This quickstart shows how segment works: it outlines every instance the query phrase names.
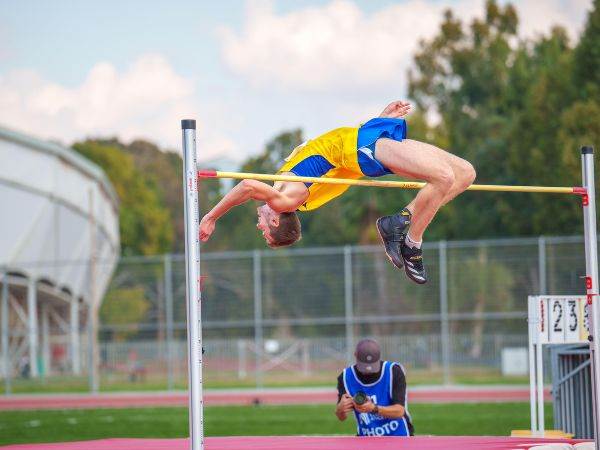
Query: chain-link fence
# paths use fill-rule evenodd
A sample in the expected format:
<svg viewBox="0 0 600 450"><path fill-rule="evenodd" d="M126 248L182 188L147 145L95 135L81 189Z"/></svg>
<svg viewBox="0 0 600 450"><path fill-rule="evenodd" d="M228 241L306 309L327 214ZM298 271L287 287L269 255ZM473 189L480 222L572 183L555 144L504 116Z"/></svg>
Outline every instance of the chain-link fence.
<svg viewBox="0 0 600 450"><path fill-rule="evenodd" d="M412 383L526 382L526 367L522 368L523 376L502 376L502 353L509 348L527 349L527 296L531 294L584 294L584 249L581 237L538 238L436 242L424 245L424 259L430 281L421 287L409 281L403 273L392 266L379 246L356 246L239 252L206 253L202 254L202 305L205 379L207 387L334 384L336 375L352 358L354 344L363 337L375 337L381 342L384 358L400 361L407 369ZM186 339L185 263L181 254L150 257L122 258L105 295L100 315L99 367L102 388L120 389L153 388L158 389L185 388L187 376ZM61 321L53 320L41 331L39 356L45 368L41 379L27 380L27 371L13 358L9 368L14 390L36 390L45 384L60 389L86 389L86 378L73 376L72 352L79 353L80 373L85 373L89 361L85 334L76 341L72 328L51 325ZM9 347L15 347L26 338L9 333ZM83 318L77 328L82 333L87 329Z"/></svg>

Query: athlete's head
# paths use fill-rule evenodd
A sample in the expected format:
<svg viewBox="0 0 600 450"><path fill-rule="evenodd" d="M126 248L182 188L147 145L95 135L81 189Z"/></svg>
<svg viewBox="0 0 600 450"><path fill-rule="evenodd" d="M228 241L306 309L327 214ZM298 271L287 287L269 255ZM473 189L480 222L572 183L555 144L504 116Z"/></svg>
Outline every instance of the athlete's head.
<svg viewBox="0 0 600 450"><path fill-rule="evenodd" d="M282 247L291 245L301 238L301 225L296 213L292 212L277 213L266 204L257 209L258 217L257 228L262 231L263 236L268 246L272 248Z"/></svg>

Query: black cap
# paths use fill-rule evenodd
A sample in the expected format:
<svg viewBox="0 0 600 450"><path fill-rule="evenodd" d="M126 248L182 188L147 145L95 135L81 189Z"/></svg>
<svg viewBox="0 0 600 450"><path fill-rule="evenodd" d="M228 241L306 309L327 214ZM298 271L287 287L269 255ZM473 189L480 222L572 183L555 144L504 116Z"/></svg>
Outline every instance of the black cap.
<svg viewBox="0 0 600 450"><path fill-rule="evenodd" d="M584 154L593 154L594 152L594 150L592 146L585 146L581 147L581 153Z"/></svg>
<svg viewBox="0 0 600 450"><path fill-rule="evenodd" d="M181 125L182 129L196 129L196 121L193 119L185 119L181 121Z"/></svg>
<svg viewBox="0 0 600 450"><path fill-rule="evenodd" d="M374 339L364 339L357 344L355 353L356 359L356 364L358 371L364 374L371 374L379 372L380 368L380 362L381 352L379 344Z"/></svg>

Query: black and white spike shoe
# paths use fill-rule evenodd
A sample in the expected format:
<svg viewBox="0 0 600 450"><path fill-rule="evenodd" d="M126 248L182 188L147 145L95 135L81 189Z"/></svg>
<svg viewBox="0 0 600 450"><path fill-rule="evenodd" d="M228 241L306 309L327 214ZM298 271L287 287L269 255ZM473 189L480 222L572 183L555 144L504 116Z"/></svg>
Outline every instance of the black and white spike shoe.
<svg viewBox="0 0 600 450"><path fill-rule="evenodd" d="M381 217L376 221L377 230L384 246L385 252L389 259L396 267L401 269L403 266L403 258L401 252L401 246L404 241L405 234L411 222L411 215L408 210L404 209L399 213L394 215Z"/></svg>
<svg viewBox="0 0 600 450"><path fill-rule="evenodd" d="M407 275L413 282L420 284L425 284L427 281L427 275L423 264L422 249L408 247L403 240L401 246L401 252L404 264L404 268Z"/></svg>

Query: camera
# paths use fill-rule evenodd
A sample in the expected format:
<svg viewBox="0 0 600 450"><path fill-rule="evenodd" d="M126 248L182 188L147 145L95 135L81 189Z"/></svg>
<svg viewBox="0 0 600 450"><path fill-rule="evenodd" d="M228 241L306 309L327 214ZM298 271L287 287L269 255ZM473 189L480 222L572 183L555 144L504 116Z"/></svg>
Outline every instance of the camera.
<svg viewBox="0 0 600 450"><path fill-rule="evenodd" d="M369 398L366 393L362 391L358 391L353 397L353 401L358 405L362 405L367 402Z"/></svg>

